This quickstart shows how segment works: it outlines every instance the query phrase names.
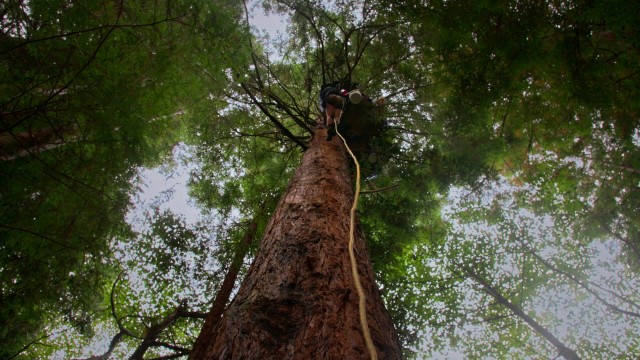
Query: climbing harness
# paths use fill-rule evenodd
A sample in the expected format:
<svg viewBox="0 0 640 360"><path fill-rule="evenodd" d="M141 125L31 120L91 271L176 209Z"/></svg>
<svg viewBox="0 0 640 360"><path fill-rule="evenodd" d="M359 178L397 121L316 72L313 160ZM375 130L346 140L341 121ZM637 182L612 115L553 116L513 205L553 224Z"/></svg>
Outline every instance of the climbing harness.
<svg viewBox="0 0 640 360"><path fill-rule="evenodd" d="M341 111L336 119L334 119L334 125L336 133L343 142L348 152L352 158L356 166L356 182L354 200L350 212L349 253L350 257L352 274L354 282L359 298L359 316L365 342L369 352L371 360L378 360L377 353L371 337L366 314L366 295L361 284L354 251L355 231L355 213L357 208L360 191L360 182L361 176L359 163L356 157L351 150L343 136L338 132L338 127L343 111Z"/></svg>

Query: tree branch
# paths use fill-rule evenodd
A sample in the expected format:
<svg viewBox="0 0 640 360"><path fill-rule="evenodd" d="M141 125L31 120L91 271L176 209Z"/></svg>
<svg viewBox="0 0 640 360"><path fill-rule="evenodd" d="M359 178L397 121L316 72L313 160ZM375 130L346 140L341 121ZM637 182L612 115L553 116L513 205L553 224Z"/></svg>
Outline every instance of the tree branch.
<svg viewBox="0 0 640 360"><path fill-rule="evenodd" d="M121 278L122 276L122 272L121 272L113 283L110 296L110 300L111 312L120 332L122 332L127 335L136 338L140 338L133 334L123 326L121 319L117 316L116 312L115 303L115 290L118 282Z"/></svg>
<svg viewBox="0 0 640 360"><path fill-rule="evenodd" d="M207 315L206 313L190 311L183 311L180 313L180 317L190 318L197 319L205 319Z"/></svg>
<svg viewBox="0 0 640 360"><path fill-rule="evenodd" d="M0 224L0 228L3 228L23 232L58 245L66 249L71 249L81 252L85 249L69 246L69 245L56 240L54 238L26 229L3 224ZM65 236L69 234L63 234Z"/></svg>
<svg viewBox="0 0 640 360"><path fill-rule="evenodd" d="M121 330L112 338L108 349L104 354L90 357L83 360L108 360L111 355L115 349L122 339L122 338L125 334L125 332Z"/></svg>
<svg viewBox="0 0 640 360"><path fill-rule="evenodd" d="M261 102L259 102L249 89L246 84L242 83L241 82L241 86L249 97L251 98L253 103L258 107L281 132L284 135L301 147L302 149L306 151L308 147L286 128L282 123L277 120Z"/></svg>
<svg viewBox="0 0 640 360"><path fill-rule="evenodd" d="M19 351L12 355L7 358L7 360L10 360L15 358L25 351L30 347L35 344L36 344L41 340L45 339L50 336L44 335L46 336L42 336L30 342L21 348Z"/></svg>
<svg viewBox="0 0 640 360"><path fill-rule="evenodd" d="M84 33L97 31L105 29L109 29L111 31L117 29L148 27L171 21L176 21L185 16L183 15L174 17L143 24L110 24L98 26L91 28L55 35L45 37L41 38L28 40L13 46L0 52L0 56L15 50L21 47L36 43L59 38L66 38Z"/></svg>
<svg viewBox="0 0 640 360"><path fill-rule="evenodd" d="M396 184L388 186L382 188L369 190L364 190L359 193L361 194L369 194L381 192L395 188L399 186L399 184Z"/></svg>
<svg viewBox="0 0 640 360"><path fill-rule="evenodd" d="M635 312L622 309L615 305L608 302L586 284L580 280L575 276L554 266L548 262L531 249L527 249L529 253L533 256L545 266L549 269L564 276L569 279L574 283L592 295L600 302L612 311L618 313L640 318L640 313ZM630 300L624 299L626 301Z"/></svg>
<svg viewBox="0 0 640 360"><path fill-rule="evenodd" d="M144 360L144 355L149 348L153 346L159 346L156 344L160 344L157 340L158 337L163 331L174 323L181 314L183 305L179 305L173 312L168 315L161 321L157 324L151 326L147 328L146 332L141 344L139 345L129 359L132 360ZM181 347L180 350L184 350Z"/></svg>
<svg viewBox="0 0 640 360"><path fill-rule="evenodd" d="M485 292L493 297L497 302L506 307L536 331L541 336L549 342L558 350L559 354L569 360L581 360L581 359L576 352L565 345L549 331L528 315L518 306L512 303L507 299L485 279L470 268L464 265L459 265L463 272L480 284L484 288Z"/></svg>

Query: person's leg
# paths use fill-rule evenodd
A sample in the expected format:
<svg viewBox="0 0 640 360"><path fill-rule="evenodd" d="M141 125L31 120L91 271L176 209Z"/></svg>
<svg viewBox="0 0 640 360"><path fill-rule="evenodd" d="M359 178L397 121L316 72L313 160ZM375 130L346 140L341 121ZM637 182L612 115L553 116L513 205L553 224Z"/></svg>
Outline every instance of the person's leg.
<svg viewBox="0 0 640 360"><path fill-rule="evenodd" d="M333 113L334 115L335 108L333 105L329 104L327 104L325 114L325 125L326 125L328 129L334 122Z"/></svg>
<svg viewBox="0 0 640 360"><path fill-rule="evenodd" d="M326 101L327 105L326 110L326 122L328 131L327 132L327 141L330 141L336 134L335 125L336 121L339 124L340 119L343 107L344 107L344 100L341 96L334 94L328 94Z"/></svg>

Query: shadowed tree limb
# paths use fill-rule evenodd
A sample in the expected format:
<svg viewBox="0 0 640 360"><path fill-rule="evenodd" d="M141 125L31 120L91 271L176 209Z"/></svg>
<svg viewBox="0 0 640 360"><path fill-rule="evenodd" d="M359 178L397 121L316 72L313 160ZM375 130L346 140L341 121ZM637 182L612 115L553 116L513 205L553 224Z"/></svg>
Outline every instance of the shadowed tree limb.
<svg viewBox="0 0 640 360"><path fill-rule="evenodd" d="M117 316L115 305L115 290L118 282L122 276L122 271L113 283L110 296L110 300L111 312L120 332L122 332L127 335L132 337L139 338L124 327L122 323L122 319Z"/></svg>
<svg viewBox="0 0 640 360"><path fill-rule="evenodd" d="M112 339L109 345L109 347L105 353L100 355L94 356L84 359L85 360L108 360L115 349L122 339L122 338L125 334L125 332L121 330L112 338Z"/></svg>
<svg viewBox="0 0 640 360"><path fill-rule="evenodd" d="M257 86L258 90L264 93L269 98L275 102L275 106L283 111L299 126L311 135L313 134L313 129L305 121L305 111L298 106L298 102L296 98L271 68L270 64L257 58L257 55L253 51L252 56L256 74ZM266 70L269 79L273 79L278 86L285 94L289 101L288 103L271 90L271 84L263 84L256 61L258 61Z"/></svg>
<svg viewBox="0 0 640 360"><path fill-rule="evenodd" d="M369 194L381 192L388 190L390 190L399 186L400 186L399 184L395 184L393 185L392 185L377 189L365 190L361 191L360 194Z"/></svg>
<svg viewBox="0 0 640 360"><path fill-rule="evenodd" d="M246 84L242 83L241 86L246 93L251 99L253 103L257 106L280 131L284 135L306 151L308 147L299 139L292 133L277 119L273 115L266 106L259 101L257 99L249 89Z"/></svg>
<svg viewBox="0 0 640 360"><path fill-rule="evenodd" d="M47 338L49 336L42 336L30 342L21 348L19 351L12 355L7 358L7 360L10 360L15 358L21 354L33 345L37 344L40 341Z"/></svg>
<svg viewBox="0 0 640 360"><path fill-rule="evenodd" d="M178 306L175 310L158 323L147 328L146 332L141 344L136 349L129 359L132 360L140 360L144 359L144 355L150 347L161 346L173 349L175 348L169 344L158 342L157 340L158 336L166 329L172 325L181 315L181 314L185 305L184 303ZM181 348L178 350L187 350L182 348Z"/></svg>
<svg viewBox="0 0 640 360"><path fill-rule="evenodd" d="M311 135L313 135L313 130L302 120L300 116L293 113L291 108L281 99L276 95L269 90L268 95L272 100L276 102L278 108L280 108L295 121L295 123L301 127Z"/></svg>
<svg viewBox="0 0 640 360"><path fill-rule="evenodd" d="M82 250L81 248L73 247L67 244L61 242L51 237L32 231L28 229L20 228L2 224L0 228L22 232L26 233L31 235L58 245L66 249L78 250L78 251Z"/></svg>
<svg viewBox="0 0 640 360"><path fill-rule="evenodd" d="M28 40L15 45L0 52L0 56L22 47L35 43L56 39L64 39L89 32L93 32L108 29L110 30L115 29L124 29L146 27L158 25L165 22L178 21L186 15L182 15L176 17L163 19L148 23L142 24L108 24L86 29L68 32L66 33Z"/></svg>
<svg viewBox="0 0 640 360"><path fill-rule="evenodd" d="M485 279L470 268L464 265L458 266L462 269L464 273L482 286L485 292L491 296L500 304L506 307L536 331L536 333L543 337L557 349L559 355L568 360L581 360L578 354L572 349L568 347L563 343L549 331L535 320L524 312L521 307L511 302L507 299L494 287Z"/></svg>
<svg viewBox="0 0 640 360"><path fill-rule="evenodd" d="M610 310L614 312L635 317L640 318L640 313L635 312L622 309L615 305L610 303L600 296L597 292L592 289L586 283L582 281L572 274L571 274L556 267L544 259L532 250L528 250L528 252L549 269L556 273L560 274L569 279L574 283L595 297L596 299ZM635 303L616 294L611 294L622 300L633 305L638 306Z"/></svg>

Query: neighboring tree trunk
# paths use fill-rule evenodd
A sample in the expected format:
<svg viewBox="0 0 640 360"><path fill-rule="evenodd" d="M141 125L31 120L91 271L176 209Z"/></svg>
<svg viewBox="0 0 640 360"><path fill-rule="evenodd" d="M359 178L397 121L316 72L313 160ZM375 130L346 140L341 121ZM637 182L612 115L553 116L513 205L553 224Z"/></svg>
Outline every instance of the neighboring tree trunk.
<svg viewBox="0 0 640 360"><path fill-rule="evenodd" d="M348 248L349 212L353 197L351 181L345 150L337 137L330 142L325 141L326 130L317 130L302 162L269 222L259 251L238 293L208 338L199 338L190 355L190 359L369 359L358 316L358 297L353 285ZM363 234L357 232L355 246L361 281L367 296L367 314L372 337L380 359L401 359L399 340L374 281L373 273L363 239Z"/></svg>
<svg viewBox="0 0 640 360"><path fill-rule="evenodd" d="M574 350L565 345L549 331L528 315L517 305L512 303L507 299L485 279L470 268L465 266L461 267L465 273L481 285L487 293L493 297L497 302L511 310L513 314L517 316L524 321L540 335L543 337L557 349L559 355L568 360L581 360L581 359Z"/></svg>
<svg viewBox="0 0 640 360"><path fill-rule="evenodd" d="M61 132L69 132L72 127L57 129L50 127L32 131L27 131L16 134L6 132L0 134L0 161L6 161L28 156L59 147L65 144L65 140L61 136Z"/></svg>
<svg viewBox="0 0 640 360"><path fill-rule="evenodd" d="M221 286L217 293L210 310L208 313L201 331L194 345L194 349L199 348L206 348L208 342L215 336L214 329L221 317L234 287L237 276L240 270L245 256L256 234L258 224L257 217L254 218L246 231L240 246L236 251L234 257Z"/></svg>

